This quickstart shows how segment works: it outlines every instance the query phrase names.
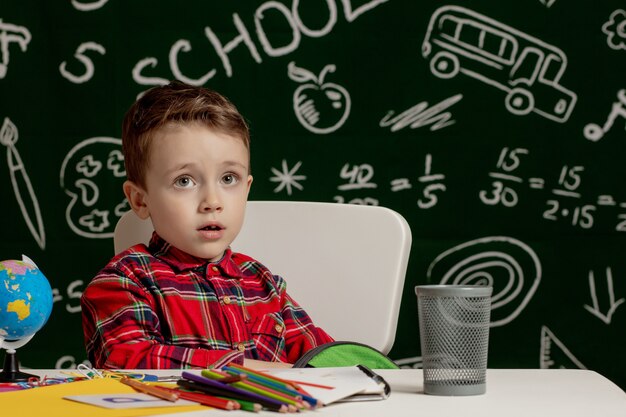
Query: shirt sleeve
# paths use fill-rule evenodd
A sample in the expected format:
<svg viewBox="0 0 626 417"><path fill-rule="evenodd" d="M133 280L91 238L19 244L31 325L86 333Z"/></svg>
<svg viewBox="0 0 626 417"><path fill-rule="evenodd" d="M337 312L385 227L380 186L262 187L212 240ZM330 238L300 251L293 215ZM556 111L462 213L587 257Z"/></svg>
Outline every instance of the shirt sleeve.
<svg viewBox="0 0 626 417"><path fill-rule="evenodd" d="M228 362L243 363L243 353L233 350L213 350L164 344L164 339L160 331L159 319L153 307L154 302L145 289L123 272L105 268L87 287L81 299L83 327L85 343L89 359L96 368L134 369L201 368Z"/></svg>
<svg viewBox="0 0 626 417"><path fill-rule="evenodd" d="M309 350L323 344L334 341L324 330L314 324L310 317L302 307L287 294L283 280L282 285L281 296L282 314L285 325L285 342L287 357L289 363L294 363Z"/></svg>

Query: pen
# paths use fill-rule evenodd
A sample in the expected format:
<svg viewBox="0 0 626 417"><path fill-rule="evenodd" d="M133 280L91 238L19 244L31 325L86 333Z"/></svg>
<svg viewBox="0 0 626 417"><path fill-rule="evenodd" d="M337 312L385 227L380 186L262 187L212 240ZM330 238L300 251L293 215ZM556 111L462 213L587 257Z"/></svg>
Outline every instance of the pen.
<svg viewBox="0 0 626 417"><path fill-rule="evenodd" d="M153 386L131 379L127 377L124 377L119 380L125 384L140 392L169 401L173 402L178 400L179 396L177 393L168 391L157 386Z"/></svg>

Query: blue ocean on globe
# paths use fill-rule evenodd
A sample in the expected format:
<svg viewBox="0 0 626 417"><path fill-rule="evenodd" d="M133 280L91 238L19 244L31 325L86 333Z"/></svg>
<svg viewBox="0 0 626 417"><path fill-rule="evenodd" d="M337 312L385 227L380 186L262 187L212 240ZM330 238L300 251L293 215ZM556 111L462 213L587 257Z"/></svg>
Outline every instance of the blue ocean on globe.
<svg viewBox="0 0 626 417"><path fill-rule="evenodd" d="M44 326L51 314L53 299L52 291L49 282L43 274L35 265L20 260L6 260L0 262L0 341L3 339L9 341L19 340L33 335Z"/></svg>

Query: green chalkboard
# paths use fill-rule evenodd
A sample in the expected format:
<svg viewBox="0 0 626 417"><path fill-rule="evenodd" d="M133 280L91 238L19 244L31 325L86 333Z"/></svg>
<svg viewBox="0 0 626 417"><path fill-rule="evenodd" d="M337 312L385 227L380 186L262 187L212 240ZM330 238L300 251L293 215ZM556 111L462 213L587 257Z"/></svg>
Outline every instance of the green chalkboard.
<svg viewBox="0 0 626 417"><path fill-rule="evenodd" d="M457 2L384 0L159 1L70 0L51 2L3 2L0 11L0 117L6 161L0 157L0 260L29 255L47 275L56 293L50 322L19 354L24 367L71 367L85 361L78 299L86 284L113 254L112 233L118 216L127 209L120 186L124 179L120 142L121 118L134 99L146 89L173 79L209 86L228 96L250 122L252 137L253 200L304 200L388 206L402 214L412 227L413 242L396 342L390 356L406 367L421 366L414 285L429 283L489 282L494 286L489 367L593 368L626 389L626 364L622 358L626 339L626 166L626 40L624 33L626 7L622 1L529 0L522 2L471 0Z"/></svg>

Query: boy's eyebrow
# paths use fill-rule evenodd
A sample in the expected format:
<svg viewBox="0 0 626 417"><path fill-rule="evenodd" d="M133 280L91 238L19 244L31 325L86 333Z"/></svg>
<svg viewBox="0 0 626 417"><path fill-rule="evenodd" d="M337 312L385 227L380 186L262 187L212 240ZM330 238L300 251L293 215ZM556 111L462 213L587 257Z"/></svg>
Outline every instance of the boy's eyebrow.
<svg viewBox="0 0 626 417"><path fill-rule="evenodd" d="M223 164L225 166L238 166L242 168L247 170L248 168L249 167L245 164L238 161L224 161Z"/></svg>

